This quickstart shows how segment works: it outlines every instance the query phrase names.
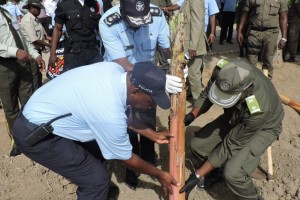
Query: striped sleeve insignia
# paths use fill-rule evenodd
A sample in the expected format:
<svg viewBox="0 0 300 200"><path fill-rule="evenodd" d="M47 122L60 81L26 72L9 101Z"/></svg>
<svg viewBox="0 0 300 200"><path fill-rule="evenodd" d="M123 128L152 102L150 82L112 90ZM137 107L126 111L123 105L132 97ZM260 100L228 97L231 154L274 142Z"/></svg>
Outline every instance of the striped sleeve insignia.
<svg viewBox="0 0 300 200"><path fill-rule="evenodd" d="M217 66L221 69L227 64L230 62L224 59L221 59L217 64Z"/></svg>
<svg viewBox="0 0 300 200"><path fill-rule="evenodd" d="M119 13L115 12L116 13L112 13L112 14L107 16L104 20L104 22L106 25L110 27L121 19L121 17Z"/></svg>
<svg viewBox="0 0 300 200"><path fill-rule="evenodd" d="M246 98L245 98L247 106L249 110L251 115L256 113L260 113L262 112L260 108L259 104L255 96L256 95L252 95L250 96Z"/></svg>
<svg viewBox="0 0 300 200"><path fill-rule="evenodd" d="M156 7L150 7L150 12L152 16L162 16L162 12L160 8Z"/></svg>

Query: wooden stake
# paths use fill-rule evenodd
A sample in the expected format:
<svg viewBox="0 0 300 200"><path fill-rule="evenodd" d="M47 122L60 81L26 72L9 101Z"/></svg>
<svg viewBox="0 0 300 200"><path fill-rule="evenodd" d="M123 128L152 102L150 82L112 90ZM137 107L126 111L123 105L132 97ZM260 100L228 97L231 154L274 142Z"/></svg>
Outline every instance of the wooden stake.
<svg viewBox="0 0 300 200"><path fill-rule="evenodd" d="M185 181L185 129L184 122L186 103L186 92L184 89L180 94L176 95L171 95L170 125L170 132L174 133L174 137L170 141L170 157L169 170L171 175L179 182L181 186L177 187L172 186L173 194L169 194L169 200L185 200L185 193L179 194L180 188L184 185ZM179 13L171 18L169 22L170 30L170 39L172 50L172 57L170 67L170 74L181 78L183 83L185 83L183 72L184 50L183 52L184 32L184 22L185 18L183 13Z"/></svg>
<svg viewBox="0 0 300 200"><path fill-rule="evenodd" d="M268 181L274 181L273 171L273 167L272 152L272 148L270 145L267 149L267 153L268 165L268 172L267 177ZM267 69L263 69L263 72L266 77L268 77L268 71Z"/></svg>

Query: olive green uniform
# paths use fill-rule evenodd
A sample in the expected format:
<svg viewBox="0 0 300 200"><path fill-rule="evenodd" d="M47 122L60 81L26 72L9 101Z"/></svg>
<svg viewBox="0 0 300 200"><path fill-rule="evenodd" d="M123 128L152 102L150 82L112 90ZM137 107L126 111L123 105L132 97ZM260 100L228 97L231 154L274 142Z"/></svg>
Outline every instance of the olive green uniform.
<svg viewBox="0 0 300 200"><path fill-rule="evenodd" d="M224 176L228 186L239 199L258 199L258 192L251 179L251 175L258 165L260 156L262 155L269 145L277 139L282 130L282 122L284 115L283 108L278 95L271 81L260 71L241 59L241 65L247 65L253 69L253 85L251 90L243 97L233 107L224 109L224 113L216 119L202 128L191 141L190 145L192 152L202 160L207 159L215 168L224 167ZM208 93L211 86L215 80L222 66L216 66L206 88L203 91L198 99L195 103L195 107L199 108L203 114L213 105L208 97ZM252 104L246 105L245 97L253 98L253 94L258 103L253 105Z"/></svg>
<svg viewBox="0 0 300 200"><path fill-rule="evenodd" d="M194 99L198 98L202 90L202 78L203 62L203 58L207 53L207 41L206 34L204 28L205 8L205 4L204 0L186 0L182 6L180 11L186 14L185 36L184 49L185 53L189 50L196 50L197 56L188 62L188 69L189 67L188 77L193 98Z"/></svg>
<svg viewBox="0 0 300 200"><path fill-rule="evenodd" d="M20 29L23 35L25 36L26 40L32 43L38 40L44 40L45 38L46 32L42 25L35 16L34 16L29 12L25 14L21 21L20 28L22 29ZM33 87L34 91L38 89L42 84L42 74L40 73L38 64L36 61L32 61L31 64L32 71L33 77ZM34 45L38 52L41 54L41 50L45 47L37 45Z"/></svg>
<svg viewBox="0 0 300 200"><path fill-rule="evenodd" d="M268 69L270 78L273 74L273 57L275 53L277 47L277 43L279 22L279 13L287 11L288 9L286 0L246 0L246 2L243 11L248 13L249 22L251 23L252 28L247 41L247 58L252 64L256 65L258 61L258 56L261 50L263 64L262 69Z"/></svg>
<svg viewBox="0 0 300 200"><path fill-rule="evenodd" d="M291 58L295 58L299 41L300 31L300 0L292 0L292 2L289 9L288 16L288 51L290 55Z"/></svg>

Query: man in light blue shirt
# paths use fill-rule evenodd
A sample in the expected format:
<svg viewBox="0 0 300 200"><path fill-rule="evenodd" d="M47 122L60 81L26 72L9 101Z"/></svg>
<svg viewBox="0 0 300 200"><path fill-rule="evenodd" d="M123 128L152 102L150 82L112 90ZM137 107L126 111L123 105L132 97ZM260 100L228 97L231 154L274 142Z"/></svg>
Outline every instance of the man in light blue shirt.
<svg viewBox="0 0 300 200"><path fill-rule="evenodd" d="M6 4L2 6L5 9L11 14L12 20L12 24L16 30L19 30L20 28L19 23L21 22L22 14L18 6L12 2L7 2Z"/></svg>
<svg viewBox="0 0 300 200"><path fill-rule="evenodd" d="M117 62L127 71L131 71L135 63L140 62L149 61L154 62L156 48L157 44L161 48L165 58L170 60L171 56L169 37L169 27L161 9L154 5L150 4L150 0L121 0L119 5L113 7L104 13L99 22L100 33L105 49L104 60ZM141 158L155 165L155 155L154 142L144 137L138 139L137 135L132 132L130 135L130 140L133 147L133 152L141 155ZM155 130L156 124L156 108L154 108L145 112L134 111L135 115L141 119L146 124ZM166 90L169 92L176 93L181 92L182 88L181 79L177 77L167 75L167 85ZM138 184L136 173L128 169L126 172L125 182L131 189L135 190Z"/></svg>
<svg viewBox="0 0 300 200"><path fill-rule="evenodd" d="M169 32L169 27L162 11L157 6L150 4L151 7L147 22L137 26L129 24L126 19L122 15L120 9L120 5L115 6L107 11L101 18L99 24L101 36L105 48L104 61L120 61L120 63L125 69L127 71L131 70L134 63L146 61L153 61L157 43L164 51L170 51ZM129 62L123 66L121 62L125 62ZM170 52L168 56L168 60L170 57Z"/></svg>
<svg viewBox="0 0 300 200"><path fill-rule="evenodd" d="M134 70L126 73L121 66L116 63L108 62L101 62L71 70L54 79L36 91L29 100L18 117L14 126L14 139L21 152L36 162L65 177L79 186L77 191L78 199L84 200L89 199L106 199L110 178L104 163L104 159L110 160L115 159L134 169L158 178L165 190L166 189L178 184L171 175L158 169L144 161L132 153L132 149L127 131L127 126L139 134L147 135L150 139L159 143L168 143L171 136L168 130L157 132L140 123L130 112L131 108L144 110L151 109L157 105L164 109L170 108L170 101L165 91L166 76L163 71L149 62L135 64ZM45 125L48 121L66 114L70 114L55 121L49 125ZM128 109L128 117L125 113Z"/></svg>
<svg viewBox="0 0 300 200"><path fill-rule="evenodd" d="M217 4L216 1L217 0L205 0L205 23L204 21L205 27L204 27L207 37L209 46L210 44L210 48L215 39L216 20L216 14L219 13L219 9Z"/></svg>

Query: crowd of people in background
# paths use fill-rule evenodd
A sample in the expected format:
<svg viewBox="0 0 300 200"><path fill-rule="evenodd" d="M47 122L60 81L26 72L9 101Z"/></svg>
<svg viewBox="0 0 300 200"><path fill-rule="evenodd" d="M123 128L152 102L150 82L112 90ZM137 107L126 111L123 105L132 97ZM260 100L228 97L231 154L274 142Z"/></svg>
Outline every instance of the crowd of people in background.
<svg viewBox="0 0 300 200"><path fill-rule="evenodd" d="M214 47L213 43L217 40L216 27L220 25L219 45L230 45L237 42L240 48L240 57L245 57L255 67L260 59L263 64L261 68L267 70L270 81L274 75L273 70L273 59L276 49L282 49L284 62L296 62L297 53L299 49L300 33L300 0L292 0L265 1L259 0L181 0L174 2L167 0L140 0L121 0L120 4L109 0L27 0L0 0L1 4L0 11L0 97L4 110L12 145L10 156L16 156L22 153L15 143L13 138L14 132L13 126L21 109L32 95L36 91L42 86L42 75L41 71L57 65L57 49L63 48L63 58L64 62L61 74L75 69L102 62L114 62L119 64L125 72L131 73L135 66L143 62L151 62L167 72L170 63L171 55L168 20L179 11L186 14L185 38L184 49L187 61L188 74L187 83L194 108L205 103L198 99L207 99L207 93L209 89L202 81L202 75L205 64L205 57ZM155 166L155 159L154 140L146 136L138 137L139 129L128 127L129 139L133 148L132 152L140 156L144 160ZM149 106L148 111L132 108L129 113L154 131L156 127L156 106ZM166 91L171 94L179 94L182 89L181 79L175 76L166 75L165 86ZM138 173L128 168L126 171L125 182L130 189L136 190L138 183ZM243 186L231 183L234 193L239 196L247 196L251 199L259 198L256 190L252 188L252 193L244 193ZM188 125L201 114L198 109L195 113L187 115ZM175 181L166 175L168 180L159 179L164 186L176 185ZM48 67L42 58L42 53L50 53ZM278 129L283 112L278 108ZM193 147L196 154L202 154L198 148L198 143ZM149 173L150 166L144 171L156 179L156 174ZM237 33L236 41L233 37L235 22ZM129 162L128 167L138 167ZM83 184L84 180L79 180L78 183ZM102 193L101 197L105 196L107 191ZM216 73L211 83L217 78ZM252 82L248 81L247 88Z"/></svg>

